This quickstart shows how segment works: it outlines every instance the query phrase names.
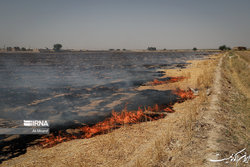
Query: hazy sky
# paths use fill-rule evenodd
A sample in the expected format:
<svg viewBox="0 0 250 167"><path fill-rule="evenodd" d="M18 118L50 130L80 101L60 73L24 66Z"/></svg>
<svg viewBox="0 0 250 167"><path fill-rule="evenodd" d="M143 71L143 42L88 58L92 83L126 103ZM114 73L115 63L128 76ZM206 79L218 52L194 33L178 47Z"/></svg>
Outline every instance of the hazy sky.
<svg viewBox="0 0 250 167"><path fill-rule="evenodd" d="M108 48L144 49L150 46L154 46L158 48L177 49L184 48L218 48L219 45L225 44L232 47L236 45L242 45L250 47L250 0L0 0L0 47L9 46L19 46L37 48L51 48L54 43L62 43L63 48L86 49L110 49Z"/></svg>

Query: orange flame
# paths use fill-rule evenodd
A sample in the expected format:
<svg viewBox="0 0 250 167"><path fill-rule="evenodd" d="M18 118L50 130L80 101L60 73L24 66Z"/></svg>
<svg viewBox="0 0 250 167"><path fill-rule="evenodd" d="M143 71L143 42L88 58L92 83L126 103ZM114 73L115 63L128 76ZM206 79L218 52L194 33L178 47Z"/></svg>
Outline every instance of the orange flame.
<svg viewBox="0 0 250 167"><path fill-rule="evenodd" d="M89 138L102 133L106 133L108 130L118 128L125 124L130 124L139 123L143 121L152 120L157 120L166 116L162 113L164 112L171 113L175 111L172 108L172 104L167 106L165 105L161 105L155 104L153 107L149 106L148 107L144 107L144 111L139 107L137 111L127 111L127 107L125 107L121 113L118 113L114 111L112 111L111 117L108 118L103 121L98 123L93 126L86 126L78 128L78 130L77 135L74 135L66 133L62 134L60 130L57 136L53 135L55 134L50 134L50 135L42 138L42 142L40 143L44 148L47 147L51 147L59 143L75 139L84 138ZM193 93L190 89L186 91L181 89L176 89L173 93L180 97L178 102L181 102L188 99L191 99L196 98L195 97ZM180 80L180 78L176 77L175 76L172 82L178 82L175 80ZM184 77L181 78L184 79ZM146 112L151 112L149 113Z"/></svg>
<svg viewBox="0 0 250 167"><path fill-rule="evenodd" d="M108 130L110 129L114 129L115 128L120 127L125 124L137 123L141 121L144 116L146 116L143 112L143 110L139 108L138 109L136 112L130 111L132 112L127 111L127 110L126 106L125 108L121 113L117 113L113 111L112 110L112 115L111 117L106 119L103 121L98 123L93 126L86 126L79 128L79 129L82 134L83 135L78 136L72 135L69 136L69 135L62 136L60 133L56 136L52 134L48 137L42 138L43 142L42 140L41 144L44 147L50 147L54 145L62 142L67 141L78 138L89 138L97 134L104 133Z"/></svg>
<svg viewBox="0 0 250 167"><path fill-rule="evenodd" d="M104 133L111 129L119 128L120 127L125 124L133 124L145 121L145 119L153 121L153 120L157 120L164 117L163 113L157 116L153 115L148 116L146 113L148 111L155 113L164 112L175 112L170 108L172 107L160 106L156 104L155 106L151 107L150 106L146 107L144 111L139 107L137 111L127 111L127 107L125 107L121 113L118 113L114 111L112 111L111 117L106 119L103 121L98 123L93 126L88 126L80 127L79 130L80 135L78 134L77 136L73 135L66 134L62 135L60 131L57 136L51 134L47 137L42 138L43 141L41 143L42 147L51 147L59 143L79 138L90 138L98 134Z"/></svg>
<svg viewBox="0 0 250 167"><path fill-rule="evenodd" d="M172 113L173 112L175 111L171 108L169 107L165 107L167 108L163 109L163 111Z"/></svg>
<svg viewBox="0 0 250 167"><path fill-rule="evenodd" d="M137 112L128 112L125 106L125 109L119 114L113 111L112 112L112 116L102 122L100 122L91 127L87 126L82 127L81 130L85 133L84 136L81 137L85 138L89 138L98 133L107 131L107 130L119 127L124 124L128 124L140 122L141 119L144 115L142 110L140 109L139 108Z"/></svg>
<svg viewBox="0 0 250 167"><path fill-rule="evenodd" d="M153 80L155 81L148 83L151 85L159 85L163 84L172 83L184 80L186 77L179 76L181 77L170 77L170 79L161 81L156 79Z"/></svg>
<svg viewBox="0 0 250 167"><path fill-rule="evenodd" d="M178 95L181 101L182 100L183 101L184 100L191 99L195 98L195 96L191 89L187 90L188 91L182 90L178 88L179 89L174 90L173 93L174 94Z"/></svg>

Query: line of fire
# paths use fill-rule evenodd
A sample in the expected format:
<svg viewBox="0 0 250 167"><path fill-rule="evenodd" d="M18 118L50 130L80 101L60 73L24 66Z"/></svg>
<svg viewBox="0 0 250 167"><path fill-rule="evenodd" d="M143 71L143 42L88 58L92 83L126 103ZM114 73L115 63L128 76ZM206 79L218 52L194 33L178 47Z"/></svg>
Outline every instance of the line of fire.
<svg viewBox="0 0 250 167"><path fill-rule="evenodd" d="M75 139L85 139L93 137L97 135L108 133L112 130L119 128L125 125L130 125L139 123L147 121L154 121L165 117L168 113L172 113L174 112L173 108L173 104L164 104L162 105L156 104L153 106L143 106L145 107L138 106L138 109L134 111L129 111L125 105L124 109L120 112L117 112L113 110L111 116L107 118L103 121L97 123L91 126L86 125L86 126L79 127L75 129L73 134L70 134L65 131L61 130L53 133L47 136L43 136L40 141L39 145L44 148L47 148L55 146L57 144ZM177 88L176 90L172 90L172 94L177 95L177 103L183 102L188 99L192 99L196 97L191 89L184 90ZM153 85L151 86L158 85L172 83L184 80L186 78L181 76L179 77L170 77L165 80L159 80L155 79L154 81L146 83L145 85Z"/></svg>

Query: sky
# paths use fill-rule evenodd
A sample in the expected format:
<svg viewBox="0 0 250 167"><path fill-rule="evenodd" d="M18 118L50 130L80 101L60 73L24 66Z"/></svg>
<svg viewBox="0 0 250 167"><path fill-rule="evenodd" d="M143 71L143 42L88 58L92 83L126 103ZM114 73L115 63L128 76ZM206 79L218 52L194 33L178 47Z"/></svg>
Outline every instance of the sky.
<svg viewBox="0 0 250 167"><path fill-rule="evenodd" d="M54 43L58 43L62 44L64 49L87 49L91 50L96 49L145 49L149 46L153 46L162 49L191 49L194 47L206 49L215 48L224 44L231 47L236 46L243 46L250 47L250 0L0 0L0 48L11 46L15 46L35 48L52 48Z"/></svg>

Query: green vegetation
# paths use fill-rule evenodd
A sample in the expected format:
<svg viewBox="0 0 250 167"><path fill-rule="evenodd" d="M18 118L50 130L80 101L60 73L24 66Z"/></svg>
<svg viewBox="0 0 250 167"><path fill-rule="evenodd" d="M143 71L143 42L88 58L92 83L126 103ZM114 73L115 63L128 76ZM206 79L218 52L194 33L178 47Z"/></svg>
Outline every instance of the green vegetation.
<svg viewBox="0 0 250 167"><path fill-rule="evenodd" d="M156 47L148 47L147 50L152 51L156 51Z"/></svg>
<svg viewBox="0 0 250 167"><path fill-rule="evenodd" d="M197 48L195 47L194 46L193 51L197 51Z"/></svg>
<svg viewBox="0 0 250 167"><path fill-rule="evenodd" d="M20 47L16 46L17 47L14 47L15 52L16 51L20 51L21 50Z"/></svg>
<svg viewBox="0 0 250 167"><path fill-rule="evenodd" d="M14 46L16 47L7 47L6 50L9 51L32 51L32 49L27 49L24 47Z"/></svg>
<svg viewBox="0 0 250 167"><path fill-rule="evenodd" d="M54 44L53 49L55 52L59 52L61 50L62 46L61 44Z"/></svg>
<svg viewBox="0 0 250 167"><path fill-rule="evenodd" d="M26 51L26 49L27 48L23 47L22 46L21 51Z"/></svg>
<svg viewBox="0 0 250 167"><path fill-rule="evenodd" d="M219 45L219 50L223 50L221 51L227 50L231 50L231 48L226 46L227 45L221 45L220 47Z"/></svg>
<svg viewBox="0 0 250 167"><path fill-rule="evenodd" d="M7 51L12 51L12 47L7 47Z"/></svg>

